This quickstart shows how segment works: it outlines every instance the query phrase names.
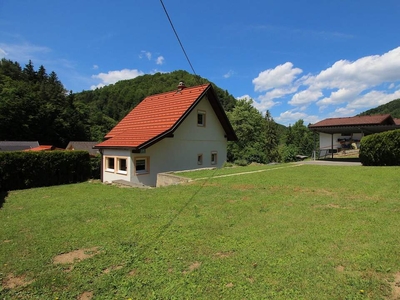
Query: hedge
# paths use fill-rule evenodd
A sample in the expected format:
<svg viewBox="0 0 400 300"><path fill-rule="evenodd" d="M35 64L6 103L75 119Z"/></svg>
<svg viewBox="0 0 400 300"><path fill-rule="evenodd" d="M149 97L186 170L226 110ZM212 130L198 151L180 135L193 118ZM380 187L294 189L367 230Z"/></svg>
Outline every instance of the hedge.
<svg viewBox="0 0 400 300"><path fill-rule="evenodd" d="M78 182L82 182L88 180L91 174L91 167L89 153L86 151L60 151L38 152L23 152L18 151L14 152L0 152L0 191L4 191L37 187L65 184Z"/></svg>
<svg viewBox="0 0 400 300"><path fill-rule="evenodd" d="M362 164L366 166L400 166L400 130L393 130L380 133L369 135L363 138L360 143L360 148L359 157Z"/></svg>

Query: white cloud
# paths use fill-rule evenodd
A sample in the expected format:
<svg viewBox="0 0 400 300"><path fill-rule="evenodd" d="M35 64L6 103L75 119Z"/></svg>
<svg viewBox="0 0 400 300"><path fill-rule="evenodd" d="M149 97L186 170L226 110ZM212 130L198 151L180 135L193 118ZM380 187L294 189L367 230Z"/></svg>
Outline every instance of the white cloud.
<svg viewBox="0 0 400 300"><path fill-rule="evenodd" d="M152 56L151 52L149 52L144 50L143 49L139 55L139 58L148 58L146 59L151 60Z"/></svg>
<svg viewBox="0 0 400 300"><path fill-rule="evenodd" d="M342 108L337 108L332 114L331 112L331 116L334 117L339 115L344 117L349 116L354 116L356 113L357 112L353 109L346 108L344 107L340 107Z"/></svg>
<svg viewBox="0 0 400 300"><path fill-rule="evenodd" d="M156 64L158 65L162 65L164 62L164 57L162 56L158 56L156 60Z"/></svg>
<svg viewBox="0 0 400 300"><path fill-rule="evenodd" d="M28 62L29 60L36 61L38 60L36 55L42 55L47 54L52 51L50 48L46 47L33 45L29 43L15 44L10 44L0 43L0 57L22 62Z"/></svg>
<svg viewBox="0 0 400 300"><path fill-rule="evenodd" d="M286 63L262 72L253 80L254 88L257 92L268 91L256 98L261 102L254 105L260 108L269 107L273 104L272 99L286 99L288 104L296 107L296 114L299 114L299 110L305 110L310 104L315 103L321 111L333 106L337 114L355 114L363 110L378 106L400 97L400 46L381 55L374 55L362 57L354 61L340 60L315 75L309 74L296 78L303 71L299 68L294 68L291 62ZM282 120L288 116L287 113L281 116ZM286 98L291 95L291 99Z"/></svg>
<svg viewBox="0 0 400 300"><path fill-rule="evenodd" d="M122 70L114 71L110 71L107 73L100 73L96 75L92 75L92 78L96 79L100 79L101 81L102 82L97 85L92 85L90 89L94 89L102 87L109 84L113 84L121 80L133 79L134 78L144 74L143 72L136 69L131 70L129 69L124 69Z"/></svg>
<svg viewBox="0 0 400 300"><path fill-rule="evenodd" d="M293 68L293 64L290 62L286 62L285 64L279 65L273 69L268 69L259 73L258 77L257 77L252 81L255 86L255 90L260 92L269 90L275 88L291 85L298 74L302 73L302 70L298 68Z"/></svg>
<svg viewBox="0 0 400 300"><path fill-rule="evenodd" d="M92 69L95 70L96 70L100 67L99 66L95 64L96 65L93 65Z"/></svg>
<svg viewBox="0 0 400 300"><path fill-rule="evenodd" d="M311 101L315 101L324 95L323 94L322 92L318 90L313 90L309 89L307 90L306 90L296 93L289 102L289 104L296 106L296 105L300 105L309 103Z"/></svg>
<svg viewBox="0 0 400 300"><path fill-rule="evenodd" d="M253 106L259 110L261 112L265 112L265 111L270 109L275 106L280 104L280 102L276 102L271 100L263 100L259 101L255 101L253 102Z"/></svg>
<svg viewBox="0 0 400 300"><path fill-rule="evenodd" d="M249 100L253 98L251 96L246 94L247 95L239 96L241 97L236 97L237 100L244 99Z"/></svg>
<svg viewBox="0 0 400 300"><path fill-rule="evenodd" d="M225 78L229 78L235 74L236 73L232 70L230 70L225 74L222 76Z"/></svg>
<svg viewBox="0 0 400 300"><path fill-rule="evenodd" d="M304 120L303 121L306 126L310 123L314 123L320 120L321 119L317 116L313 115L308 115L307 113L290 110L287 110L279 115L279 117L274 118L276 122L281 124L288 125L292 125L298 121L300 119Z"/></svg>
<svg viewBox="0 0 400 300"><path fill-rule="evenodd" d="M0 49L0 58L5 58L8 54L6 51L1 48Z"/></svg>

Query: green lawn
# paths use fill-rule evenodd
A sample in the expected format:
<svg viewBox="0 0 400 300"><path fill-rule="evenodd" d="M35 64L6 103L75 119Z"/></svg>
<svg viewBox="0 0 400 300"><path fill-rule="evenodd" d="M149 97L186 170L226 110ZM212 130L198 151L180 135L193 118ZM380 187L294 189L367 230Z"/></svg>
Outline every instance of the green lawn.
<svg viewBox="0 0 400 300"><path fill-rule="evenodd" d="M194 172L189 175L193 178L211 177L183 185L152 189L121 188L97 183L87 183L9 192L0 211L0 299L89 299L178 299L394 299L400 295L396 281L400 279L400 167L347 167L303 165L295 167L288 164L276 166L256 166ZM92 256L69 263L57 263L57 255L67 254L70 258L76 249ZM237 176L210 178L214 176L258 170L264 171Z"/></svg>

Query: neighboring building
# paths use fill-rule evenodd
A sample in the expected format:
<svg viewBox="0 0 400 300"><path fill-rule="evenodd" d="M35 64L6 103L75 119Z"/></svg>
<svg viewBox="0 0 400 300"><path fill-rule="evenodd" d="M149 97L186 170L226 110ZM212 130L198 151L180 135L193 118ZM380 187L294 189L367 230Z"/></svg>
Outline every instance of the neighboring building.
<svg viewBox="0 0 400 300"><path fill-rule="evenodd" d="M99 151L100 150L92 148L98 144L98 142L84 141L70 141L67 146L65 150L71 150L88 151L91 156L94 156L99 154Z"/></svg>
<svg viewBox="0 0 400 300"><path fill-rule="evenodd" d="M39 147L39 142L37 141L0 141L0 151L20 151L34 148Z"/></svg>
<svg viewBox="0 0 400 300"><path fill-rule="evenodd" d="M329 118L308 126L309 129L319 133L320 149L326 149L333 153L341 149L351 148L353 143L358 149L361 138L370 134L382 132L396 129L400 129L400 119L393 119L390 114L385 114L383 115L361 116L338 118Z"/></svg>
<svg viewBox="0 0 400 300"><path fill-rule="evenodd" d="M65 149L54 147L56 146L48 145L40 145L40 146L29 149L22 150L25 151L48 151L59 150L63 150Z"/></svg>
<svg viewBox="0 0 400 300"><path fill-rule="evenodd" d="M156 186L157 174L162 172L194 169L208 167L221 167L227 158L227 141L236 141L237 137L210 83L208 84L186 88L181 82L176 91L154 95L147 97L140 103L105 136L106 140L95 147L102 153L102 182L112 182L116 180L124 180L132 183L150 186Z"/></svg>

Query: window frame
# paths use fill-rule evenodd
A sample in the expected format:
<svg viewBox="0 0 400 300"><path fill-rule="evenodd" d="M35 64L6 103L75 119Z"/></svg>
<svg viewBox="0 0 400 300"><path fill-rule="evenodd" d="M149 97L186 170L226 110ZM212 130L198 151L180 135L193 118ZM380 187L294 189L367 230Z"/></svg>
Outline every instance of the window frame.
<svg viewBox="0 0 400 300"><path fill-rule="evenodd" d="M134 157L134 167L135 175L142 175L149 174L150 172L150 167L149 169L150 163L150 159L149 157L145 157L141 156L139 157ZM145 162L144 166L144 170L137 170L137 161L140 160L144 160Z"/></svg>
<svg viewBox="0 0 400 300"><path fill-rule="evenodd" d="M116 158L117 162L117 168L116 173L118 174L127 175L128 173L128 160L125 156L124 158L122 157L118 157ZM121 161L125 161L125 169L124 171L121 167Z"/></svg>
<svg viewBox="0 0 400 300"><path fill-rule="evenodd" d="M206 127L206 111L202 110L198 110L197 113L197 126L200 127ZM202 116L201 119L202 117L201 121L203 122L199 122L199 116Z"/></svg>
<svg viewBox="0 0 400 300"><path fill-rule="evenodd" d="M107 172L114 173L115 171L115 157L111 156L106 156L105 159L105 171ZM110 169L110 165L109 163L112 159L113 163L112 169L111 167Z"/></svg>
<svg viewBox="0 0 400 300"><path fill-rule="evenodd" d="M211 158L210 156L211 161L211 165L217 165L218 159L218 155L217 151L212 151L211 154ZM214 161L213 159L214 156Z"/></svg>

